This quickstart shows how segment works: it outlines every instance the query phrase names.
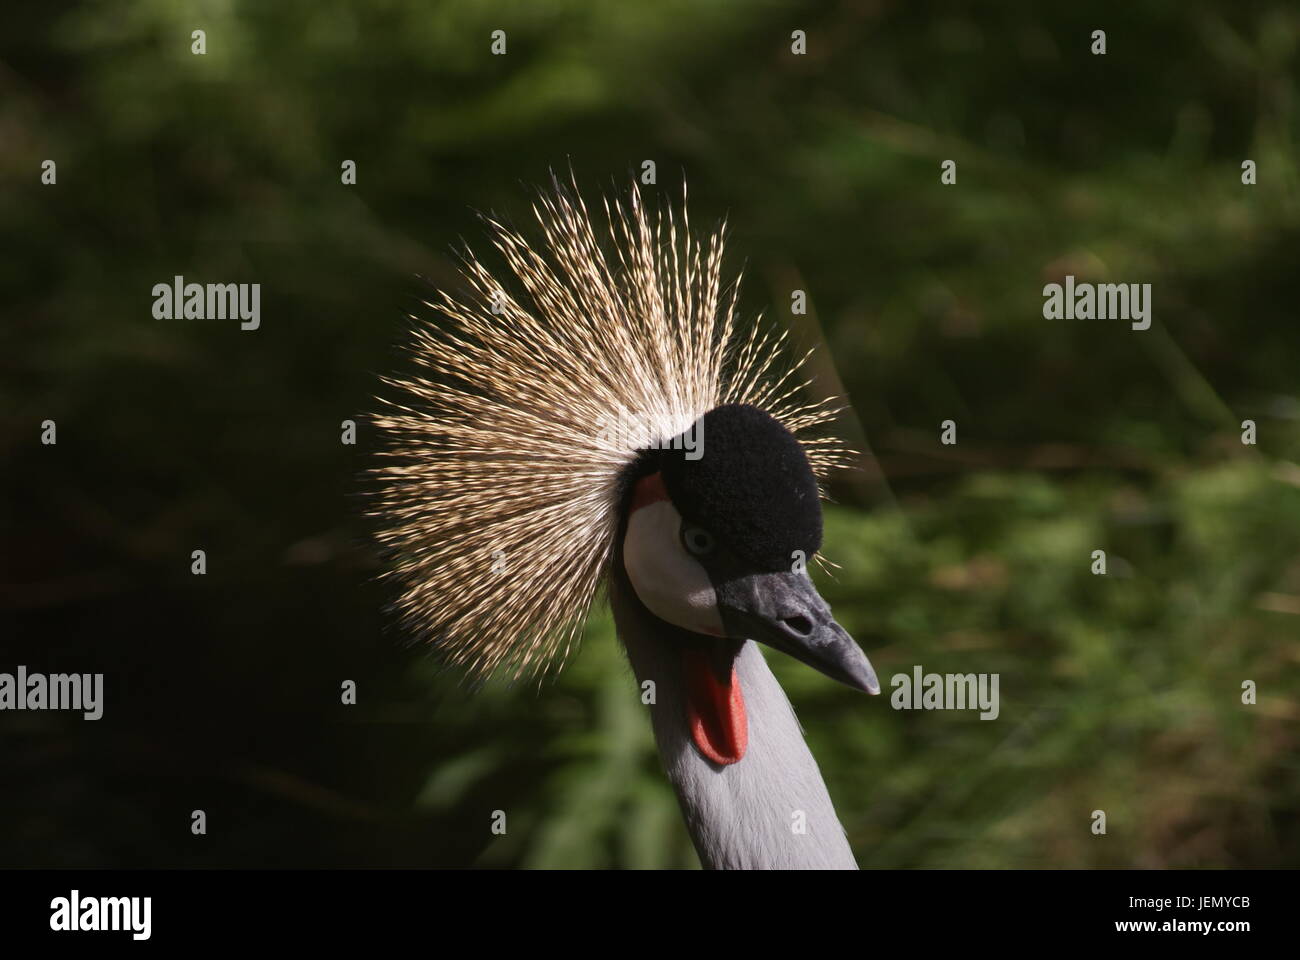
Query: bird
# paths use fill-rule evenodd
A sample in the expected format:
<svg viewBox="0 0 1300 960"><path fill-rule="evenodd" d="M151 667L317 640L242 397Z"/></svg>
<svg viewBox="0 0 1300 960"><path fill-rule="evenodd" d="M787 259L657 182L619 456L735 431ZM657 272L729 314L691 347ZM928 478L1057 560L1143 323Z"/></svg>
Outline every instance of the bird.
<svg viewBox="0 0 1300 960"><path fill-rule="evenodd" d="M530 204L538 229L533 239L495 214L480 214L495 254L495 272L466 245L459 255L460 290L437 289L409 319L411 371L383 376L371 505L399 623L475 681L546 679L572 655L593 605L606 599L694 847L705 869L856 869L858 864L790 702L757 645L765 645L857 690L878 695L879 683L866 654L834 617L809 575L809 564L821 562L826 477L853 462L854 452L828 429L844 407L838 399L806 400L808 353L793 358L788 330L740 320L740 275L724 285L725 220L699 238L692 231L685 199L647 204L637 183L589 208L575 179L552 176Z"/></svg>

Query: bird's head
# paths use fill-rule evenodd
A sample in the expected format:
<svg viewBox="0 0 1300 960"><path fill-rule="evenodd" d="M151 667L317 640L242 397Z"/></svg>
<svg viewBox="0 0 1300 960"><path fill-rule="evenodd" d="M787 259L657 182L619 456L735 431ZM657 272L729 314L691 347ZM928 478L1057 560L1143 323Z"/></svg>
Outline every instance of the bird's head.
<svg viewBox="0 0 1300 960"><path fill-rule="evenodd" d="M833 617L806 570L822 543L822 515L817 481L800 442L778 421L753 405L731 404L712 409L683 434L647 454L629 495L621 559L631 587L649 614L686 632L682 643L695 648L690 653L723 651L711 658L724 688L730 681L732 644L709 643L709 638L760 641L850 686L874 694L879 692L878 680L865 654Z"/></svg>
<svg viewBox="0 0 1300 960"><path fill-rule="evenodd" d="M516 680L558 669L578 643L588 612L607 577L622 609L693 658L700 649L724 668L749 639L766 643L851 686L875 692L878 685L867 659L831 615L806 572L822 541L818 478L852 461L850 450L824 431L840 409L833 398L805 398L782 331L738 325L736 291L723 297L721 228L702 244L670 208L657 214L642 201L634 180L629 202L604 203L607 225L593 220L579 194L556 181L534 207L544 239L541 245L487 217L494 243L525 293L518 297L470 253L463 264L464 292L439 292L428 305L442 316L413 330L409 349L418 369L385 380L398 393L374 419L383 437L372 506L402 622L479 680L496 674ZM631 433L623 429L628 410L645 417Z"/></svg>

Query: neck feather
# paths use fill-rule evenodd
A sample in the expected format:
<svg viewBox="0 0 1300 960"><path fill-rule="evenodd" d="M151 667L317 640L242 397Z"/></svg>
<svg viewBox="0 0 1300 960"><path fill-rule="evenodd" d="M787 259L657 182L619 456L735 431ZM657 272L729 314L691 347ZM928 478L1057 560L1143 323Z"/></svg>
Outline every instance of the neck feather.
<svg viewBox="0 0 1300 960"><path fill-rule="evenodd" d="M701 756L690 735L687 718L687 693L681 649L690 636L650 615L632 591L618 563L610 582L610 597L618 631L639 682L654 681L656 702L651 705L653 729L668 777L678 797L691 836L704 867L715 869L853 869L857 866L819 770L786 695L752 640L742 643L734 664L748 714L749 742L744 759L724 767Z"/></svg>

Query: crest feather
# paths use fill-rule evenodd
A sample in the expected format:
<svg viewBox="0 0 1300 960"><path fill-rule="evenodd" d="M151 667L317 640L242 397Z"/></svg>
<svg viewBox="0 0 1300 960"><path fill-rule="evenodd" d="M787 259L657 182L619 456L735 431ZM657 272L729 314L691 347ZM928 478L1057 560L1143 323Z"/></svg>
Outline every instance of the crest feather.
<svg viewBox="0 0 1300 960"><path fill-rule="evenodd" d="M610 562L617 531L620 475L642 448L678 435L715 406L739 402L764 409L800 439L818 479L851 454L838 439L805 439L806 432L832 419L838 408L831 401L803 403L798 362L782 369L787 334L762 332L757 322L739 335L735 313L739 279L724 295L721 276L723 226L702 244L691 236L686 215L649 213L635 185L626 204L604 202L604 244L581 196L556 182L532 207L544 240L538 248L492 217L483 219L522 296L514 296L470 253L463 258L464 295L439 292L428 305L443 322L415 319L408 350L420 373L383 380L397 395L374 420L384 437L371 512L380 520L379 540L394 554L388 576L400 586L396 602L406 626L478 678L498 672L517 678L559 667L573 648Z"/></svg>

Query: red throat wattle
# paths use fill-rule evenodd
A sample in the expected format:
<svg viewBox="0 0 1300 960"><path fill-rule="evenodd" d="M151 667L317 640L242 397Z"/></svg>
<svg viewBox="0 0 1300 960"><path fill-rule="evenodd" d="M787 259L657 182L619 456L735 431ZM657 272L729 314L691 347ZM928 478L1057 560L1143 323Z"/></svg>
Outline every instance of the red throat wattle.
<svg viewBox="0 0 1300 960"><path fill-rule="evenodd" d="M689 648L684 651L683 660L687 690L687 704L688 722L693 740L701 754L714 763L724 765L736 763L744 757L747 747L747 720L743 696L732 658L728 657L724 680L720 679L718 668L707 650Z"/></svg>
<svg viewBox="0 0 1300 960"><path fill-rule="evenodd" d="M683 667L687 691L687 719L693 741L702 755L713 763L724 766L736 763L744 757L747 748L748 732L744 699L734 665L736 647L710 644L708 646L688 647L683 650ZM635 486L631 511L668 498L662 474L657 472L642 478Z"/></svg>

